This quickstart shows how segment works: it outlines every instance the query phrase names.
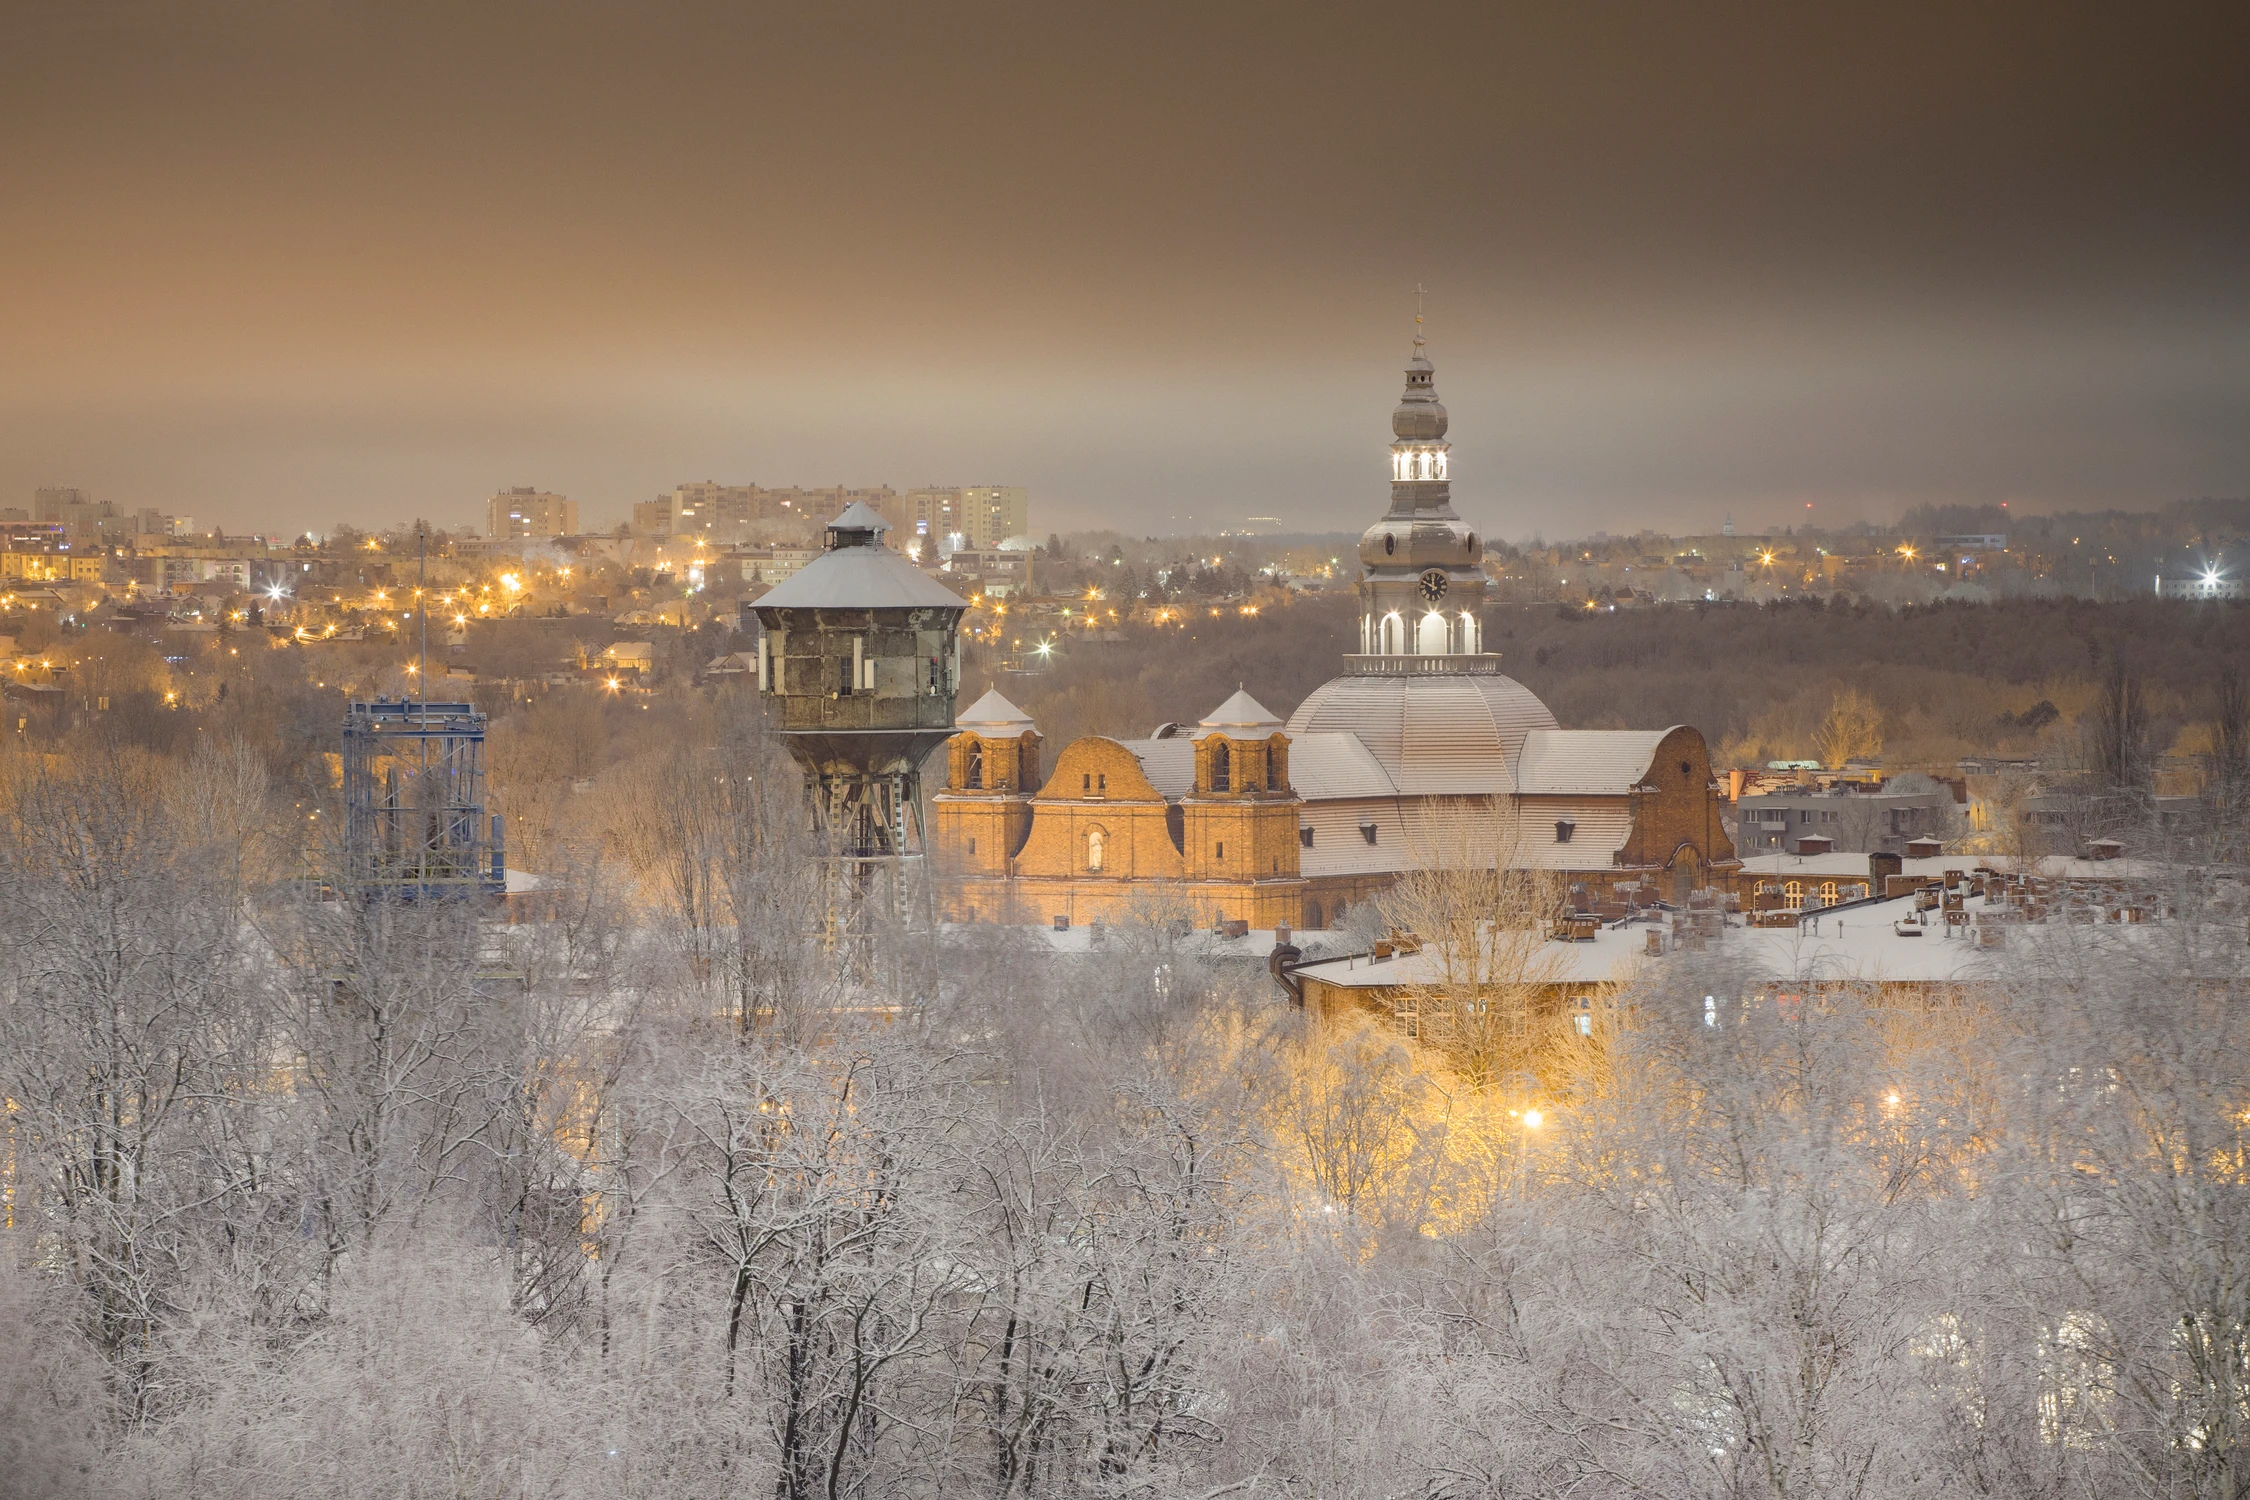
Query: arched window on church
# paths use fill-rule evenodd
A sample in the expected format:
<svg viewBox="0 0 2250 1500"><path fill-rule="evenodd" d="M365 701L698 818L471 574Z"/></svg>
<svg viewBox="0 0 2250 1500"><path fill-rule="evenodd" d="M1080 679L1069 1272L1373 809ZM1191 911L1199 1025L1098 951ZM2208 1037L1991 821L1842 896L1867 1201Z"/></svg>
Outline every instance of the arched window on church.
<svg viewBox="0 0 2250 1500"><path fill-rule="evenodd" d="M1103 868L1106 840L1105 831L1098 826L1089 830L1086 841L1086 867L1089 872L1098 872Z"/></svg>
<svg viewBox="0 0 2250 1500"><path fill-rule="evenodd" d="M965 789L982 789L984 784L984 757L981 742L973 738L967 751L964 784Z"/></svg>
<svg viewBox="0 0 2250 1500"><path fill-rule="evenodd" d="M1226 792L1231 790L1231 758L1229 746L1222 740L1215 744L1211 757L1211 789L1216 792Z"/></svg>
<svg viewBox="0 0 2250 1500"><path fill-rule="evenodd" d="M1269 740L1264 759L1265 773L1264 777L1265 791L1276 792L1280 790L1280 783L1276 748Z"/></svg>

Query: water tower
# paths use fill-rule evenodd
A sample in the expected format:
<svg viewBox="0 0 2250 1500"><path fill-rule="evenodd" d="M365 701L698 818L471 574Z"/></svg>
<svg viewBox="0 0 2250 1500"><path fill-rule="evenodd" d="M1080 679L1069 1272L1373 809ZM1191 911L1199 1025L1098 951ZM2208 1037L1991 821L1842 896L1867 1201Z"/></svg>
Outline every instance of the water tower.
<svg viewBox="0 0 2250 1500"><path fill-rule="evenodd" d="M952 737L959 670L958 625L967 604L880 541L889 524L864 502L855 502L827 528L825 552L754 602L763 631L757 649L758 690L767 701L767 720L801 766L838 880L832 886L832 926L848 925L861 903L885 899L899 921L911 920L926 906L927 881L911 878L924 853L919 770L932 751Z"/></svg>

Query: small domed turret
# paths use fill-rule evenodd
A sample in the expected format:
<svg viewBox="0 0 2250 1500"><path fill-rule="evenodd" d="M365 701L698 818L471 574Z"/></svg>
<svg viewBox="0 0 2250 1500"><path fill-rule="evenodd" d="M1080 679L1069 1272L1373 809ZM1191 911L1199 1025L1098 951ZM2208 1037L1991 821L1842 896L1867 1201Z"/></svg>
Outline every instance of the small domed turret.
<svg viewBox="0 0 2250 1500"><path fill-rule="evenodd" d="M1393 434L1402 442L1433 442L1444 437L1448 427L1448 414L1434 391L1434 367L1424 351L1424 341L1418 333L1414 343L1414 354L1406 369L1406 385L1402 399L1393 416Z"/></svg>

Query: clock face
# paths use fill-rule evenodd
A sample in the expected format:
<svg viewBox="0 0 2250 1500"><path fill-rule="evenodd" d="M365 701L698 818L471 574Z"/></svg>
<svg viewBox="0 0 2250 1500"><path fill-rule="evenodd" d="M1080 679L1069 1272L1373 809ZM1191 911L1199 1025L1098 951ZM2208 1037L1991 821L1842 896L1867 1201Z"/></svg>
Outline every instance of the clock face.
<svg viewBox="0 0 2250 1500"><path fill-rule="evenodd" d="M1444 597L1448 588L1448 580L1446 574L1441 571L1433 569L1424 573L1419 580L1420 593L1425 601L1434 604Z"/></svg>

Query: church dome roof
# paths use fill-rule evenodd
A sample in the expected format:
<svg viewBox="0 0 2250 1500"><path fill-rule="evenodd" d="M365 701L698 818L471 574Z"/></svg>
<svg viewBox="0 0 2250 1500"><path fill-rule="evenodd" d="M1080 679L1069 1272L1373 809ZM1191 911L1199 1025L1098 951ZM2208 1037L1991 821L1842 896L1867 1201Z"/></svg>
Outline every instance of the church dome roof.
<svg viewBox="0 0 2250 1500"><path fill-rule="evenodd" d="M1293 737L1322 732L1345 732L1358 738L1390 775L1401 795L1504 795L1516 791L1516 769L1529 733L1559 727L1553 715L1530 690L1510 677L1490 673L1341 676L1316 689L1292 715L1286 728Z"/></svg>
<svg viewBox="0 0 2250 1500"><path fill-rule="evenodd" d="M1463 569L1481 566L1481 549L1473 529L1449 513L1442 514L1420 513L1387 515L1365 531L1360 547L1361 561L1370 569L1422 569L1430 566Z"/></svg>

